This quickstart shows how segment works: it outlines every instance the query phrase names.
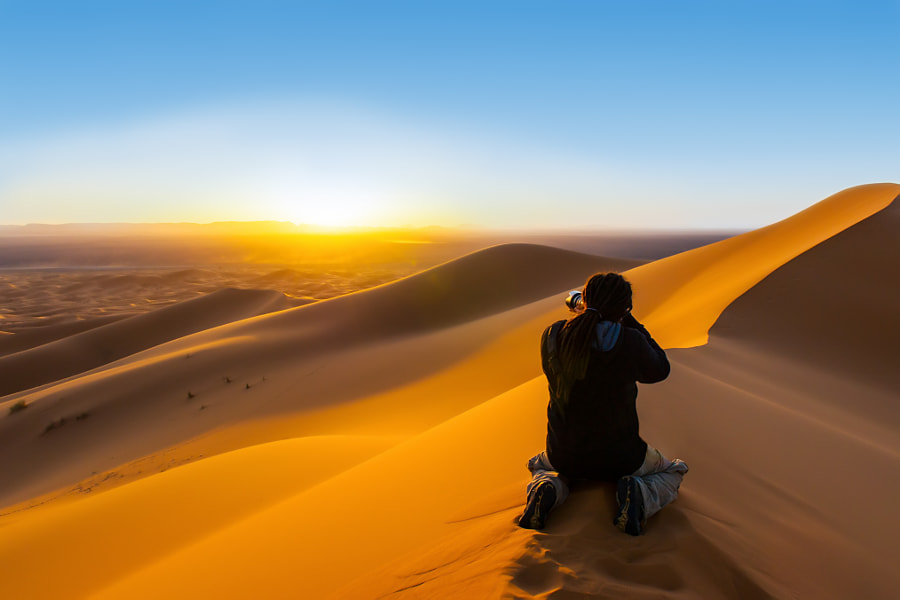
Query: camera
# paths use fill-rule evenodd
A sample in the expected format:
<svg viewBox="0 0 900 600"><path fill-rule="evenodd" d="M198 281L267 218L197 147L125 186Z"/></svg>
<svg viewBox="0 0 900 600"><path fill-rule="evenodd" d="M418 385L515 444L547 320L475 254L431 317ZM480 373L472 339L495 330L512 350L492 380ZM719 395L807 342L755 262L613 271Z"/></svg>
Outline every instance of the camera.
<svg viewBox="0 0 900 600"><path fill-rule="evenodd" d="M585 307L581 291L577 290L573 290L569 292L568 296L565 300L565 304L570 311L577 313L583 312Z"/></svg>

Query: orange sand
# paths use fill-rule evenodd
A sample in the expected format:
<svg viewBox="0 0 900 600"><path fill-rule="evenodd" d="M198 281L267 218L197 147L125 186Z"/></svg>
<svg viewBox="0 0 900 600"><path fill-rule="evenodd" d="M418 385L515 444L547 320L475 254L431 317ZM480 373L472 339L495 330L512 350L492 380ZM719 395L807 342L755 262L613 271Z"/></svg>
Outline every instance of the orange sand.
<svg viewBox="0 0 900 600"><path fill-rule="evenodd" d="M639 405L644 438L692 465L678 501L654 518L642 538L625 537L609 524L613 500L607 485L577 489L541 533L519 530L513 523L524 502L525 460L543 447L546 395L536 345L542 326L565 315L560 294L597 270L624 267L616 261L538 246L506 245L477 252L394 283L318 303L252 316L244 314L189 335L166 319L128 342L144 348L2 398L0 418L0 503L7 506L0 518L0 596L12 598L279 598L471 597L890 598L900 585L893 504L900 467L894 346L884 330L895 326L896 283L898 185L881 184L848 189L779 224L630 270L638 316L670 348L674 371L668 382L642 388ZM864 256L866 271L855 278L874 324L828 337L839 296L824 299L814 286L831 275L836 261L853 264ZM208 299L210 315L241 311L237 297ZM78 346L81 333L4 358L19 360L57 343ZM785 305L809 315L782 335ZM167 343L145 337L166 326ZM127 319L90 330L115 332Z"/></svg>

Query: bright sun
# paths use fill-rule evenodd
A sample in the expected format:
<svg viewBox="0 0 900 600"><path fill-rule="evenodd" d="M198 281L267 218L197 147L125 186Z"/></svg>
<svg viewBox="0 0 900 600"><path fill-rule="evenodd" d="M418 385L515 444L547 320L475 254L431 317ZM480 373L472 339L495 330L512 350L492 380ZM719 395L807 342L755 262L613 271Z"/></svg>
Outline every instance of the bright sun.
<svg viewBox="0 0 900 600"><path fill-rule="evenodd" d="M293 207L291 221L297 224L307 224L331 227L345 227L361 225L363 209L357 202L346 201L329 201L319 200L305 203L299 206Z"/></svg>
<svg viewBox="0 0 900 600"><path fill-rule="evenodd" d="M297 224L305 224L329 227L347 227L373 225L372 220L380 203L375 194L368 190L352 189L348 186L342 186L313 190L304 190L303 194L286 192L271 195L269 203L271 215L279 220L287 220Z"/></svg>

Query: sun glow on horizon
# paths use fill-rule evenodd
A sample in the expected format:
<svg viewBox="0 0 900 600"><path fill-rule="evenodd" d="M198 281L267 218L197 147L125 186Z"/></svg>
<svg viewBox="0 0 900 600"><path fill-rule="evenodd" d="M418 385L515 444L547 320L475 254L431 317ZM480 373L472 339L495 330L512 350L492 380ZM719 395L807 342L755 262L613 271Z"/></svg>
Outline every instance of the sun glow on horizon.
<svg viewBox="0 0 900 600"><path fill-rule="evenodd" d="M335 184L327 186L298 186L282 185L269 191L261 202L266 209L266 213L278 220L290 221L295 224L334 228L363 227L377 225L378 208L383 204L380 197L374 190L347 184Z"/></svg>

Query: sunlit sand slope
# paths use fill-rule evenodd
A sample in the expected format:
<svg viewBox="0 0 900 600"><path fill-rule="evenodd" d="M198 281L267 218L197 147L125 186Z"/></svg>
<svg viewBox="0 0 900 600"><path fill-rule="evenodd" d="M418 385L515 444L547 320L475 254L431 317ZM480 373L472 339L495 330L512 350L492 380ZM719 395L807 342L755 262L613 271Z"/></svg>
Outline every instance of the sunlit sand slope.
<svg viewBox="0 0 900 600"><path fill-rule="evenodd" d="M312 411L391 390L440 370L506 334L513 319L528 319L513 312L518 307L562 290L600 268L623 268L636 263L535 246L516 244L485 249L388 285L326 301L244 320L165 343L67 380L7 396L0 407L3 412L18 402L28 408L0 420L0 456L7 466L0 473L0 506L20 501L72 484L223 426L279 414ZM493 384L477 393L444 397L436 416L450 416L505 389ZM326 420L281 433L279 437L343 433L342 423ZM149 344L156 332L152 328L143 330L121 344ZM221 293L206 306L210 312L227 311L233 304ZM432 402L417 402L403 413L430 413ZM427 414L423 418L426 425L437 422ZM269 441L265 436L251 441Z"/></svg>
<svg viewBox="0 0 900 600"><path fill-rule="evenodd" d="M362 436L302 437L269 443L215 456L149 477L53 510L34 510L9 514L4 517L2 545L11 551L3 573L28 572L37 556L45 569L52 564L53 578L4 577L0 584L4 598L83 598L91 589L125 574L139 565L146 564L271 505L311 487L391 446L395 440ZM303 457L315 466L304 470Z"/></svg>
<svg viewBox="0 0 900 600"><path fill-rule="evenodd" d="M842 421L849 411L805 392L808 379L748 342L716 337L708 347L672 352L675 371L670 382L642 388L640 407L645 437L671 455L680 455L693 466L680 500L652 521L648 535L634 540L611 527L611 490L598 485L574 494L542 535L516 529L513 522L523 503L526 458L543 447L546 392L536 356L541 327L566 315L557 293L580 284L599 264L535 260L534 255L506 247L481 275L475 255L444 266L455 285L445 286L433 273L362 293L227 325L163 345L59 385L11 396L2 409L21 397L37 405L0 420L8 465L20 457L44 456L35 479L69 476L86 460L108 459L108 454L141 456L213 427L243 428L257 414L293 413L289 419L261 421L255 436L320 435L241 449L71 502L57 502L4 516L0 560L16 576L0 579L2 596L133 598L169 597L370 598L394 593L411 597L545 597L552 593L628 597L847 597L855 585L870 598L900 584L888 571L892 531L874 531L887 507L856 521L843 514L851 498L868 498L859 461L872 460L894 479L899 446L888 428L863 419ZM728 282L689 299L691 310L717 315L747 289L792 258L846 228L885 207L900 187L868 186L836 195L799 219L725 247L671 258L664 269L635 268L636 310L652 330L668 328L672 340L703 339L712 321L675 318L663 309L688 296L682 280L697 289L716 272ZM100 395L95 416L40 437L33 429L72 398L84 403ZM515 289L515 282L533 279L547 286L520 300L488 289ZM769 269L754 268L753 282L732 275L753 263L741 244L759 249ZM835 475L855 471L851 484L829 497ZM748 358L744 363L721 359L728 342ZM236 481L256 492L221 499ZM840 374L829 380L835 391L857 389ZM204 379L211 381L190 400L184 388ZM236 371L234 383L252 385L248 389L221 382L222 371ZM886 481L873 489L880 498L896 496ZM114 400L130 394L141 399L143 409ZM36 413L28 434L13 424ZM505 387L486 398L498 372ZM19 470L10 480L20 485L29 478ZM58 568L65 578L38 577ZM782 387L767 376L784 371ZM355 431L336 434L346 420ZM556 270L569 279L548 281ZM868 212L848 209L862 201ZM85 535L97 536L77 551ZM193 400L211 403L202 411Z"/></svg>

